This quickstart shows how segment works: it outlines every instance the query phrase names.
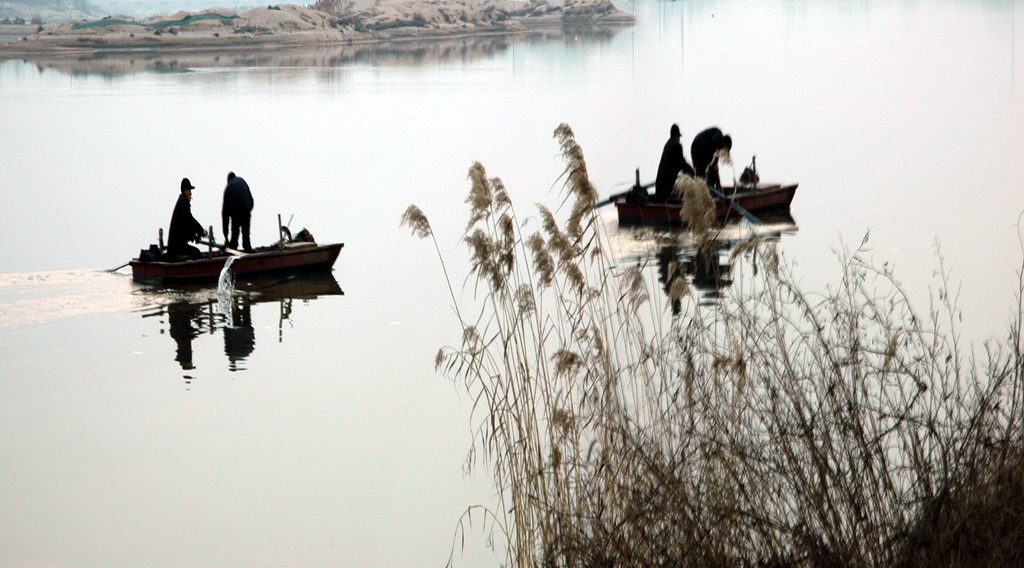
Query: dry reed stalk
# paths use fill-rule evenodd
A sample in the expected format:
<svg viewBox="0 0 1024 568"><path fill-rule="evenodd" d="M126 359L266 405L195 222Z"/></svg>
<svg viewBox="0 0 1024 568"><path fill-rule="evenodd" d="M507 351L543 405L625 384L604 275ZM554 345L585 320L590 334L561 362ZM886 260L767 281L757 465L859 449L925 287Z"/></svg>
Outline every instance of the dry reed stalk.
<svg viewBox="0 0 1024 568"><path fill-rule="evenodd" d="M689 300L682 289L671 294L685 303L678 317L662 316L651 307L648 281L640 269L615 270L607 260L583 153L565 124L555 132L567 164L564 176L569 205L565 212L540 209L540 229L524 237L504 186L475 163L471 169L470 220L465 236L478 286L486 292L476 321L465 321L461 345L440 350L436 363L473 395L475 444L469 464L479 452L487 459L498 501L481 510L504 541L508 566L919 566L939 564L1004 565L1024 562L1024 491L1019 481L1024 473L1021 321L1011 328L1007 344L989 344L984 365L960 344L955 329L957 311L945 268L936 301L923 317L912 308L907 293L890 272L863 261L863 248L839 254L839 284L821 294L807 293L773 246L755 241L737 246L734 256L760 258L765 266L743 289L710 308ZM712 203L701 199L701 184L682 183L691 216L703 238L714 239L710 224L700 225ZM416 209L402 219L420 236L434 236Z"/></svg>

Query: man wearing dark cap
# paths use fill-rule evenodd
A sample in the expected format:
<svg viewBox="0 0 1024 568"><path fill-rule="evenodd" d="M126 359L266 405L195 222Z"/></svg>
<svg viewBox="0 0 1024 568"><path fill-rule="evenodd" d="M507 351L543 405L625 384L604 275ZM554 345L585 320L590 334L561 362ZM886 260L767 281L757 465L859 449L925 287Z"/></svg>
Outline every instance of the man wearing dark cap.
<svg viewBox="0 0 1024 568"><path fill-rule="evenodd" d="M681 135L678 125L672 124L670 131L670 138L665 144L659 165L655 182L655 193L654 200L665 201L671 198L676 180L680 172L693 176L694 170L683 156L683 150L680 141Z"/></svg>
<svg viewBox="0 0 1024 568"><path fill-rule="evenodd" d="M187 243L208 235L208 231L192 216L190 204L193 186L187 177L181 180L180 192L172 216L168 232L167 253L168 257L185 256L192 259L200 258L202 254L199 250Z"/></svg>
<svg viewBox="0 0 1024 568"><path fill-rule="evenodd" d="M233 172L229 172L223 198L222 209L222 224L223 232L228 248L238 249L239 234L241 231L243 247L246 252L252 252L250 240L250 227L251 211L254 205L254 201L249 187L243 178L236 176Z"/></svg>
<svg viewBox="0 0 1024 568"><path fill-rule="evenodd" d="M718 127L711 127L701 132L695 136L691 145L691 156L697 176L708 180L708 167L712 164L715 154L723 149L726 153L731 150L732 144L731 136L724 134ZM717 179L717 167L711 172L712 178Z"/></svg>

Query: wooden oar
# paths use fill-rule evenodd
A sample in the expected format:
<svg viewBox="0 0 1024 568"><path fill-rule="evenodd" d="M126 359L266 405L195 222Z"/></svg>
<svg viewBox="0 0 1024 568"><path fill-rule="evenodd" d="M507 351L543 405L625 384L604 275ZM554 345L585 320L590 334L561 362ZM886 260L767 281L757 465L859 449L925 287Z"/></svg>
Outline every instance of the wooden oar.
<svg viewBox="0 0 1024 568"><path fill-rule="evenodd" d="M117 267L105 270L105 272L112 273L116 272L130 264L130 262L127 262Z"/></svg>
<svg viewBox="0 0 1024 568"><path fill-rule="evenodd" d="M207 241L201 240L196 240L197 243L206 245L212 247L214 247L229 253L233 256L246 256L244 252L229 248L224 245L221 245L214 242Z"/></svg>
<svg viewBox="0 0 1024 568"><path fill-rule="evenodd" d="M724 195L723 193L713 187L708 186L709 191L716 197L727 202L731 208L750 222L755 225L764 225L761 221L744 208L739 205L733 200Z"/></svg>

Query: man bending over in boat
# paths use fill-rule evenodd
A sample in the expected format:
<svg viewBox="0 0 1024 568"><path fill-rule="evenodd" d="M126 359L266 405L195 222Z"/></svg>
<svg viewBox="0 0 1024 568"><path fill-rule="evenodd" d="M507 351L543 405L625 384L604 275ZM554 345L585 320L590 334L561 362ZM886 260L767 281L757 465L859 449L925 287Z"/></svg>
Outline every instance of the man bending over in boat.
<svg viewBox="0 0 1024 568"><path fill-rule="evenodd" d="M712 181L717 181L717 168L713 169L711 173L712 179L708 180L709 172L709 166L713 166L715 154L723 150L725 156L732 148L732 140L730 136L725 134L717 127L711 127L701 132L695 136L691 145L691 156L697 176L709 181L709 186Z"/></svg>
<svg viewBox="0 0 1024 568"><path fill-rule="evenodd" d="M676 180L680 172L694 177L695 172L683 155L683 150L680 142L681 134L677 124L673 124L670 129L670 138L665 144L659 165L656 178L654 199L660 201L666 201L671 198Z"/></svg>
<svg viewBox="0 0 1024 568"><path fill-rule="evenodd" d="M236 176L233 172L229 172L227 178L227 184L224 192L222 208L222 224L223 232L228 248L238 249L239 232L241 232L243 247L246 252L252 252L250 240L250 225L251 213L254 203L249 187L243 178Z"/></svg>
<svg viewBox="0 0 1024 568"><path fill-rule="evenodd" d="M193 259L201 258L200 250L188 244L191 241L207 236L208 232L202 226L192 215L190 203L194 187L186 177L181 180L181 192L174 208L168 232L167 255L171 257L184 256Z"/></svg>

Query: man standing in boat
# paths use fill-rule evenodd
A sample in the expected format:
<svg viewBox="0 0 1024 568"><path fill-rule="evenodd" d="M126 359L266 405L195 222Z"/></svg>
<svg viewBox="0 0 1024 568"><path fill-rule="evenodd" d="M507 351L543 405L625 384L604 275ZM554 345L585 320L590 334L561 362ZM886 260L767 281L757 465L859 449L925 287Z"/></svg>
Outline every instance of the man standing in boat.
<svg viewBox="0 0 1024 568"><path fill-rule="evenodd" d="M184 256L194 259L201 258L201 252L197 248L187 244L209 234L193 216L190 203L194 187L187 178L183 178L180 187L181 192L174 208L168 232L167 254L169 257Z"/></svg>
<svg viewBox="0 0 1024 568"><path fill-rule="evenodd" d="M243 247L246 252L252 252L250 240L250 229L251 211L254 205L254 201L249 187L243 178L236 176L233 172L229 172L223 198L222 213L223 232L228 248L238 249L239 232L241 232ZM229 235L229 223L230 225L230 238Z"/></svg>
<svg viewBox="0 0 1024 568"><path fill-rule="evenodd" d="M701 132L695 136L691 145L691 156L697 176L707 180L709 174L708 167L713 165L715 154L722 150L727 156L732 147L732 140L730 136L724 133L717 127L711 127ZM717 180L717 166L711 172L712 181Z"/></svg>
<svg viewBox="0 0 1024 568"><path fill-rule="evenodd" d="M664 147L657 173L655 184L655 200L666 201L671 198L676 180L680 172L693 176L695 172L683 155L683 150L680 142L681 134L677 124L673 124L670 129L670 137Z"/></svg>

